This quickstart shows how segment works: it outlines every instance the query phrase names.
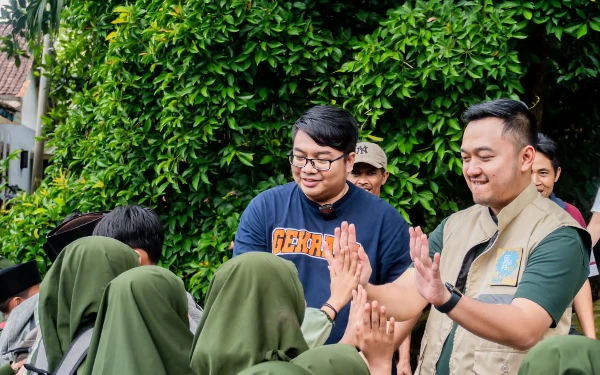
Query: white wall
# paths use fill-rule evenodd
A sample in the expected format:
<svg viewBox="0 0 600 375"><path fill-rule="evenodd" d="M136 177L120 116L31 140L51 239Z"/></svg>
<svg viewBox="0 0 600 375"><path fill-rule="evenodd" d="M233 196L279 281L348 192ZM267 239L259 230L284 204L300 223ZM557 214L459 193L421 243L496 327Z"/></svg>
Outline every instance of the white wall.
<svg viewBox="0 0 600 375"><path fill-rule="evenodd" d="M27 79L29 80L29 85L26 91L25 95L22 99L22 104L21 119L20 123L35 131L36 123L37 108L38 100L37 101L38 93L38 89L32 72L29 72Z"/></svg>
<svg viewBox="0 0 600 375"><path fill-rule="evenodd" d="M25 151L28 151L28 159L32 157L32 153L34 146L35 131L24 126L20 125L0 125L0 140L6 143L10 144L10 148L11 152L18 149ZM20 160L16 159L11 161L9 165L9 175L8 177L10 185L18 185L21 190L29 191L31 182L31 163L29 159L27 162L27 168L21 169L20 166Z"/></svg>

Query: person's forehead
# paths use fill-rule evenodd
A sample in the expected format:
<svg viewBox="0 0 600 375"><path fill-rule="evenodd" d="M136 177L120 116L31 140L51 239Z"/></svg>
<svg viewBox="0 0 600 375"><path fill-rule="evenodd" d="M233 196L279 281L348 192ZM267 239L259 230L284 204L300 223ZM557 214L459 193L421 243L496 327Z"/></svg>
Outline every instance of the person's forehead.
<svg viewBox="0 0 600 375"><path fill-rule="evenodd" d="M534 163L533 164L533 168L534 170L545 169L551 170L552 169L551 160L544 154L538 151L535 155Z"/></svg>
<svg viewBox="0 0 600 375"><path fill-rule="evenodd" d="M508 138L508 137L503 136L504 122L502 119L496 118L487 118L469 122L469 123L465 129L463 136L461 148L466 151L489 150L496 150L501 149L507 146L507 144L512 144Z"/></svg>
<svg viewBox="0 0 600 375"><path fill-rule="evenodd" d="M302 131L298 131L294 140L293 147L295 152L301 152L306 154L327 155L332 155L340 152L329 146L322 146L316 143L309 135Z"/></svg>

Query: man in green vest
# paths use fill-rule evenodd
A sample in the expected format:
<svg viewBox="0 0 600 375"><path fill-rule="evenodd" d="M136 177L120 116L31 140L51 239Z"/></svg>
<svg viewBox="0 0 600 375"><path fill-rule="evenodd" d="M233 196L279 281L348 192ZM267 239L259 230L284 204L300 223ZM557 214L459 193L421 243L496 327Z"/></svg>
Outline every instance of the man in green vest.
<svg viewBox="0 0 600 375"><path fill-rule="evenodd" d="M410 230L410 249L414 267L409 269L392 284L380 286L367 285L369 300L377 300L387 308L389 315L403 321L418 316L427 303L433 304L422 341L417 374L459 375L466 374L516 374L526 352L545 337L568 334L571 317L571 302L588 276L591 238L568 213L553 202L540 195L531 179L537 136L536 119L524 103L505 98L470 106L463 115L466 124L461 149L464 176L476 205L447 217L428 237L418 228Z"/></svg>

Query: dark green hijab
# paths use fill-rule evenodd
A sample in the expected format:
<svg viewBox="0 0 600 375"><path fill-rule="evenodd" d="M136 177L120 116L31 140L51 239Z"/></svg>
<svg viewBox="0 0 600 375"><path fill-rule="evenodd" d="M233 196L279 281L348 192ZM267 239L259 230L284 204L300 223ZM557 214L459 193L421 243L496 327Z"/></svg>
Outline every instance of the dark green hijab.
<svg viewBox="0 0 600 375"><path fill-rule="evenodd" d="M79 239L64 248L50 269L40 286L39 317L42 335L47 354L49 371L54 371L80 329L93 324L95 320L103 293L109 282L122 273L139 265L138 255L128 246L114 239L103 237L92 236Z"/></svg>
<svg viewBox="0 0 600 375"><path fill-rule="evenodd" d="M351 345L341 344L335 344L318 347L302 354L290 362L307 370L312 374L317 374L364 375L369 375L370 373L368 366L355 347Z"/></svg>
<svg viewBox="0 0 600 375"><path fill-rule="evenodd" d="M281 374L290 375L312 375L309 371L301 367L289 362L273 361L271 362L264 362L257 365L251 367L238 373L238 375L283 375Z"/></svg>
<svg viewBox="0 0 600 375"><path fill-rule="evenodd" d="M223 264L216 272L209 286L203 316L195 336L191 356L191 368L199 375L233 374L265 361L288 361L309 349L299 328L304 318L305 304L303 290L295 266L290 262L268 253L253 252L241 255Z"/></svg>
<svg viewBox="0 0 600 375"><path fill-rule="evenodd" d="M331 375L369 375L370 373L367 365L356 349L352 345L339 344L314 348L298 356L290 362L266 362L249 368L239 373L239 375L278 375L282 374L297 375L320 375L324 374Z"/></svg>
<svg viewBox="0 0 600 375"><path fill-rule="evenodd" d="M110 282L103 296L90 347L85 374L121 374L125 375L156 374L191 375L193 373L189 366L189 352L192 346L193 334L189 331L187 312L187 297L182 280L166 269L156 266L144 266L127 271Z"/></svg>
<svg viewBox="0 0 600 375"><path fill-rule="evenodd" d="M570 335L568 336L559 336L546 339L537 344L526 356L520 367L518 375L583 375L600 374L600 342L583 336Z"/></svg>

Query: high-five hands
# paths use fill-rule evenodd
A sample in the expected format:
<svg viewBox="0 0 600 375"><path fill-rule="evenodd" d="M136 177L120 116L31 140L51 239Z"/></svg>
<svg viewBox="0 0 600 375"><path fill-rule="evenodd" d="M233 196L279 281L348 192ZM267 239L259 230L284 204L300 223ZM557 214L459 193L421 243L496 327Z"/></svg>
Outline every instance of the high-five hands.
<svg viewBox="0 0 600 375"><path fill-rule="evenodd" d="M332 265L328 266L330 274L330 284L331 294L327 303L332 306L339 312L352 298L352 293L358 286L361 273L363 267L356 252L350 251L348 247L343 248L336 258L334 259L326 244L324 244L325 252L329 264L335 263L338 267L337 271Z"/></svg>
<svg viewBox="0 0 600 375"><path fill-rule="evenodd" d="M343 250L347 248L351 254L353 253L357 254L362 269L360 275L359 282L364 288L367 285L372 272L372 270L369 259L364 249L358 245L356 238L356 230L355 226L344 221L342 223L340 228L336 228L334 232L334 237L333 248L329 249L326 243L324 246L324 250L326 259L335 272L338 273L342 270L343 262L342 253L343 255Z"/></svg>
<svg viewBox="0 0 600 375"><path fill-rule="evenodd" d="M415 269L415 282L417 291L429 302L435 306L441 306L450 299L451 295L447 288L445 287L440 275L440 253L436 253L432 261L429 254L429 249L427 236L423 233L420 227L409 229L410 241L410 253Z"/></svg>

